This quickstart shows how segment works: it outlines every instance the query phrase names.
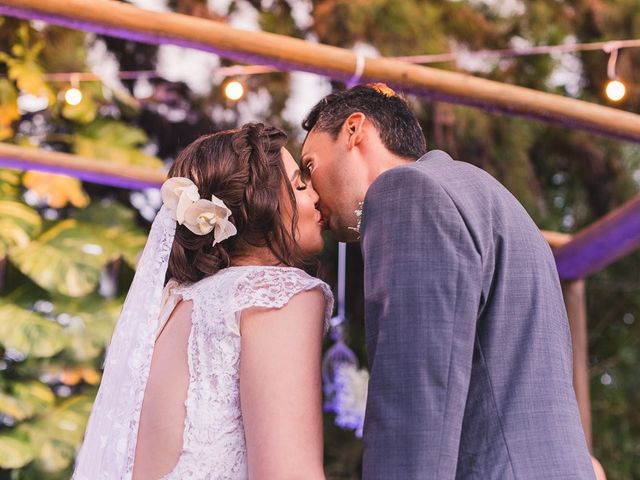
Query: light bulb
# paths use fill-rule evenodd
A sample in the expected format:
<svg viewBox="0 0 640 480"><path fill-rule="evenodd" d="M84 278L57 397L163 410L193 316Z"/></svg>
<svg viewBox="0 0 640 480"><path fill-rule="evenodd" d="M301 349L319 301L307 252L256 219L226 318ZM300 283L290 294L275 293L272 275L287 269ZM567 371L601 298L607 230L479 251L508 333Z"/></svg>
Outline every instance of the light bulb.
<svg viewBox="0 0 640 480"><path fill-rule="evenodd" d="M226 84L224 92L226 97L231 100L236 101L243 97L244 93L244 88L242 84L238 81L231 81Z"/></svg>
<svg viewBox="0 0 640 480"><path fill-rule="evenodd" d="M78 88L72 87L67 89L65 93L65 101L70 105L75 106L79 104L82 100L82 93Z"/></svg>
<svg viewBox="0 0 640 480"><path fill-rule="evenodd" d="M608 98L613 101L620 101L624 97L626 93L626 89L625 85L621 82L617 80L612 80L607 83L605 91Z"/></svg>

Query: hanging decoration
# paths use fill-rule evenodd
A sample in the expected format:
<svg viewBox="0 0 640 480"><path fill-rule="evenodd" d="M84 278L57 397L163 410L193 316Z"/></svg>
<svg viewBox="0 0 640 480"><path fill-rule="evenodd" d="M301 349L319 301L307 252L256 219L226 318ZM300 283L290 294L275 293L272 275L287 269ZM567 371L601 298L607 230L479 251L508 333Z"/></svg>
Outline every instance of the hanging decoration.
<svg viewBox="0 0 640 480"><path fill-rule="evenodd" d="M356 436L361 437L363 424L369 375L366 369L360 369L358 360L355 354L348 346L345 341L345 325L346 321L345 310L346 266L346 244L341 241L338 245L338 314L332 318L330 324L330 337L334 343L325 353L322 364L323 389L325 394L324 411L336 413L335 424L342 428L355 430Z"/></svg>

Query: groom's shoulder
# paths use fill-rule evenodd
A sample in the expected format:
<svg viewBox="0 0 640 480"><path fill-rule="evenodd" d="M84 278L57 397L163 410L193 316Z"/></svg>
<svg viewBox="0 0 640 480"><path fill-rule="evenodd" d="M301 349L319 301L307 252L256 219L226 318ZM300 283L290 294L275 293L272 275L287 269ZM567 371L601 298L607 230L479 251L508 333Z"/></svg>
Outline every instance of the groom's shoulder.
<svg viewBox="0 0 640 480"><path fill-rule="evenodd" d="M461 176L466 178L471 177L477 177L481 178L490 176L488 173L473 164L455 159L445 152L440 150L433 150L428 152L412 164L414 168L435 179L439 179L444 182L449 178L457 178Z"/></svg>
<svg viewBox="0 0 640 480"><path fill-rule="evenodd" d="M416 166L415 162L412 162L392 168L383 172L376 178L367 191L364 203L379 200L383 201L391 197L397 198L402 197L412 197L417 189L421 190L427 187L437 188L437 186L424 171Z"/></svg>
<svg viewBox="0 0 640 480"><path fill-rule="evenodd" d="M466 193L484 191L492 191L503 188L495 178L484 170L468 162L456 160L444 151L438 150L433 150L428 152L415 162L400 167L409 170L410 174L404 175L415 177L414 181L424 182L437 185L453 196L462 195Z"/></svg>
<svg viewBox="0 0 640 480"><path fill-rule="evenodd" d="M400 199L409 199L426 195L436 197L449 197L457 203L464 204L466 200L473 202L477 202L479 198L489 197L505 189L489 173L469 163L455 160L446 152L439 150L431 150L416 161L408 162L384 172L372 183L365 197L369 202L384 201L391 198Z"/></svg>
<svg viewBox="0 0 640 480"><path fill-rule="evenodd" d="M416 161L408 162L388 170L379 175L371 185L367 194L368 197L375 197L391 193L411 195L416 188L421 189L440 190L443 179L442 174L452 168L454 163L460 163L453 160L449 155L442 151L438 150L432 150Z"/></svg>

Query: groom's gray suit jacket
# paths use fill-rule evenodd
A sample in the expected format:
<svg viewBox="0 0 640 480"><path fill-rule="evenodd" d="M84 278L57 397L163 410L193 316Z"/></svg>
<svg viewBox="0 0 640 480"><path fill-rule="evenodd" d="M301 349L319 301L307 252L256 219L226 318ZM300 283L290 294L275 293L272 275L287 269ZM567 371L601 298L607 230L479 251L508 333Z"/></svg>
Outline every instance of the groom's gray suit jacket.
<svg viewBox="0 0 640 480"><path fill-rule="evenodd" d="M364 430L363 480L463 479L494 480L522 479L594 479L594 475L578 413L572 381L572 350L567 318L553 254L529 215L514 197L489 174L469 164L455 161L442 151L431 151L418 161L386 171L375 180L365 197L361 229L361 244L365 267L365 317L370 379Z"/></svg>

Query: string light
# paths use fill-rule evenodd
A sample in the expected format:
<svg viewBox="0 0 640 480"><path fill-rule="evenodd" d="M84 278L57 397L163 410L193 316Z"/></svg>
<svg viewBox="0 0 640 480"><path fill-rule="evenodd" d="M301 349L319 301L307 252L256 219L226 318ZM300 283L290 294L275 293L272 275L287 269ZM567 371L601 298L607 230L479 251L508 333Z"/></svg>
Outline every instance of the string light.
<svg viewBox="0 0 640 480"><path fill-rule="evenodd" d="M613 43L603 46L604 51L610 54L609 60L607 66L607 73L609 80L605 88L605 93L610 100L617 102L623 99L626 93L626 87L620 80L616 78L616 66L618 55L618 44Z"/></svg>
<svg viewBox="0 0 640 480"><path fill-rule="evenodd" d="M75 106L80 104L82 100L82 93L79 89L74 87L71 87L66 90L64 98L66 102L70 105Z"/></svg>
<svg viewBox="0 0 640 480"><path fill-rule="evenodd" d="M608 69L609 80L605 89L606 96L613 101L620 101L626 94L626 86L615 75L615 66L619 48L640 48L640 39L627 39L602 42L579 43L552 45L543 45L491 50L481 50L466 52L467 55L472 55L482 58L504 58L555 53L602 50L610 54ZM217 69L216 76L223 78L231 76L261 74L282 71L275 67L259 65L236 65ZM414 64L426 64L456 61L459 53L454 51L446 53L425 55L390 57L403 62ZM49 73L42 76L48 81L80 81L101 81L101 77L91 72L75 72L71 73ZM150 70L122 71L116 73L119 79L156 78L163 77L158 72ZM244 85L237 81L229 81L224 88L225 96L231 100L236 101L243 97L245 93ZM65 92L65 101L72 105L78 105L82 100L82 92L74 85Z"/></svg>
<svg viewBox="0 0 640 480"><path fill-rule="evenodd" d="M627 39L602 42L577 43L554 45L544 45L503 49L470 51L465 53L481 57L508 58L522 56L539 55L555 53L603 50L608 53L623 48L640 48L640 39ZM248 75L261 74L282 71L275 67L258 65L235 65L227 67L218 68L215 73L217 76L226 77L240 75ZM389 57L406 63L421 64L441 63L456 61L458 55L456 51L438 54ZM68 81L70 77L76 75L82 81L100 80L99 76L90 72L78 72L74 73L48 73L43 75L46 81ZM142 70L138 71L123 71L116 73L119 79L135 79L141 76L149 78L160 78L161 76L158 72L151 70Z"/></svg>
<svg viewBox="0 0 640 480"><path fill-rule="evenodd" d="M64 96L66 103L72 106L75 106L80 104L82 100L82 93L78 87L79 77L74 75L70 78L72 86L66 90Z"/></svg>
<svg viewBox="0 0 640 480"><path fill-rule="evenodd" d="M229 82L225 85L224 90L225 95L229 100L236 101L240 99L244 96L244 86L238 80L234 80Z"/></svg>
<svg viewBox="0 0 640 480"><path fill-rule="evenodd" d="M602 50L609 52L614 49L629 48L636 48L640 47L640 39L628 39L626 40L616 40L601 42L577 43L571 43L556 45L543 45L492 50L487 49L471 51L467 53L481 57L487 57L500 59L524 56L541 55L555 53L572 53L580 51L589 51ZM452 62L457 60L457 52L449 52L447 53L409 56L395 57L395 59L408 63L417 64Z"/></svg>
<svg viewBox="0 0 640 480"><path fill-rule="evenodd" d="M607 97L611 100L615 102L622 100L626 94L626 88L624 84L618 80L610 80L607 84L605 90Z"/></svg>

